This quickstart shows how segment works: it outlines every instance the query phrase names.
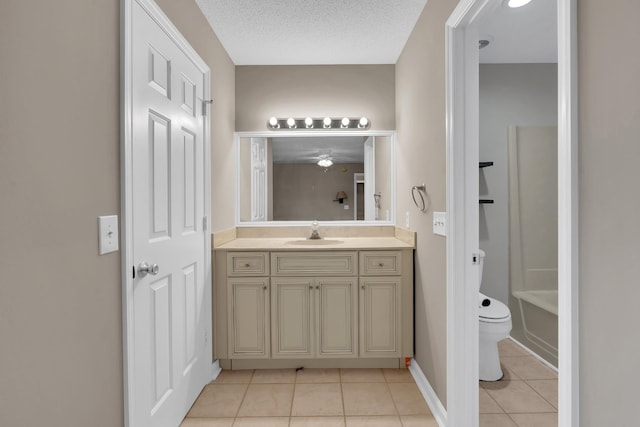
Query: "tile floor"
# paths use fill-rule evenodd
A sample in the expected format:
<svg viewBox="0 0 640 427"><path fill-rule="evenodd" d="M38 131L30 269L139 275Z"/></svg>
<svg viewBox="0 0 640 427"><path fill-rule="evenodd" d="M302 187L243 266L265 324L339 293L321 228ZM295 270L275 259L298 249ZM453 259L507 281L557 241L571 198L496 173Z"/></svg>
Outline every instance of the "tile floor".
<svg viewBox="0 0 640 427"><path fill-rule="evenodd" d="M300 371L286 370L257 370L223 371L216 380L206 386L180 427L438 427L408 370L404 369L307 369ZM480 427L557 427L557 374L508 339L499 343L504 378L496 382L480 382L479 392L480 414Z"/></svg>
<svg viewBox="0 0 640 427"><path fill-rule="evenodd" d="M429 410L412 377L407 369L307 369L296 372L292 369L279 370L259 370L223 371L216 380L206 386L180 427L374 427L437 427L437 423Z"/></svg>
<svg viewBox="0 0 640 427"><path fill-rule="evenodd" d="M556 372L539 361L509 339L499 342L499 349L504 376L502 380L495 382L480 382L479 394L480 412L480 427L557 427L558 385Z"/></svg>

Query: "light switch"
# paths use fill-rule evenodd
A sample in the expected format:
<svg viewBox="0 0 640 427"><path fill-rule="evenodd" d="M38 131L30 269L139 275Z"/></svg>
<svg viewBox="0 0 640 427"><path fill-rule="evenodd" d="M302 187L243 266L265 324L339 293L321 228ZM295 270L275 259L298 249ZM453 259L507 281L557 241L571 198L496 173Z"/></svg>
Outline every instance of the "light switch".
<svg viewBox="0 0 640 427"><path fill-rule="evenodd" d="M446 236L447 234L447 212L433 212L433 234L437 235Z"/></svg>
<svg viewBox="0 0 640 427"><path fill-rule="evenodd" d="M109 216L98 216L99 226L99 254L101 255L116 251L118 250L118 215L113 215Z"/></svg>

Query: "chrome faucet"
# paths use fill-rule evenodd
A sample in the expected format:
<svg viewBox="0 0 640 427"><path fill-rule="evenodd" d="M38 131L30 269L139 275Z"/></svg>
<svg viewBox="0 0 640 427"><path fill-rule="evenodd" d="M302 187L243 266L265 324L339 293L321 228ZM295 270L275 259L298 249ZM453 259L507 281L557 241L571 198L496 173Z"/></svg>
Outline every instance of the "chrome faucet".
<svg viewBox="0 0 640 427"><path fill-rule="evenodd" d="M309 239L314 240L321 239L320 235L319 234L319 225L318 221L314 220L311 225L311 231L312 229L311 235L309 238Z"/></svg>

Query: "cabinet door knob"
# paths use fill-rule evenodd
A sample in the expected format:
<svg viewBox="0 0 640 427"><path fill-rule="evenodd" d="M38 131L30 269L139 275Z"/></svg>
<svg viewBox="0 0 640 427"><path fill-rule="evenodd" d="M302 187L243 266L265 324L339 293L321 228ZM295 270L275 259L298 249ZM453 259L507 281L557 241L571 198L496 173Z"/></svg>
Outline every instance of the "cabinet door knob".
<svg viewBox="0 0 640 427"><path fill-rule="evenodd" d="M317 291L319 289L319 285L316 285L315 289L316 288Z"/></svg>
<svg viewBox="0 0 640 427"><path fill-rule="evenodd" d="M365 285L362 285L361 288L362 289L364 290L365 289Z"/></svg>
<svg viewBox="0 0 640 427"><path fill-rule="evenodd" d="M263 287L263 290L267 290L267 286L265 284Z"/></svg>
<svg viewBox="0 0 640 427"><path fill-rule="evenodd" d="M309 289L313 290L311 289L313 289L313 285L309 285Z"/></svg>

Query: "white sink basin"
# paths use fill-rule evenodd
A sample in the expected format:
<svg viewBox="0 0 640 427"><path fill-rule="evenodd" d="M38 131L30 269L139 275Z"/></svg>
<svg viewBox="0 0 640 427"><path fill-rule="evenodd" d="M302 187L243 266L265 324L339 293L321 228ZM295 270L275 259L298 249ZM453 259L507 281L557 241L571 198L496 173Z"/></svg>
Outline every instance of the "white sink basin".
<svg viewBox="0 0 640 427"><path fill-rule="evenodd" d="M311 246L333 245L345 243L341 240L329 239L313 239L315 240L307 239L301 239L299 240L295 240L286 242L286 244L294 245Z"/></svg>

